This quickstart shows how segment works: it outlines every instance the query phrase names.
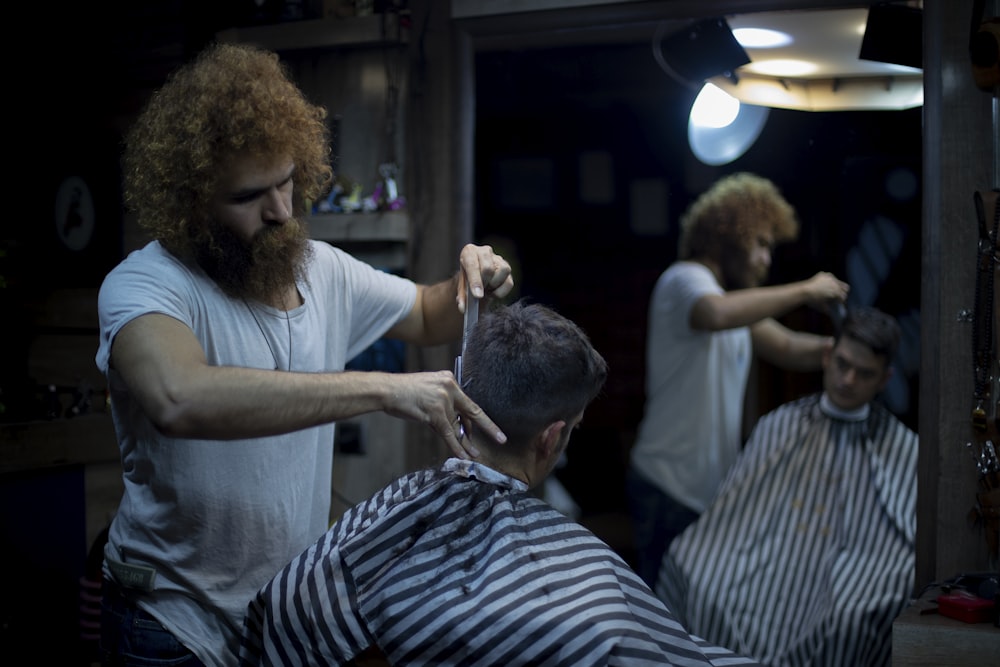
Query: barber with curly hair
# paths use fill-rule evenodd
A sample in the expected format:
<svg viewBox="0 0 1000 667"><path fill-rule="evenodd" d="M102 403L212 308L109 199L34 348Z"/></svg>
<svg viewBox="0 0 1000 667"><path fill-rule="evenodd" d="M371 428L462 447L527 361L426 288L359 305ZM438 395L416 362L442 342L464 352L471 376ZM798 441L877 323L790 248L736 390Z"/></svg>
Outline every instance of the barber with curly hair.
<svg viewBox="0 0 1000 667"><path fill-rule="evenodd" d="M335 421L377 411L428 425L457 458L473 458L479 453L455 433L456 418L503 443L505 435L457 384L451 371L396 373L345 371L345 363L383 336L419 345L440 345L461 337L467 284L475 297L502 298L514 288L509 264L488 246L465 245L453 277L427 286L379 270L326 243L311 240L301 216L332 182L325 110L308 102L273 52L221 44L209 48L177 72L152 97L128 135L124 158L125 198L153 240L124 259L106 278L99 293L100 344L95 361L107 378L123 470L124 493L105 548L101 648L104 665L231 665L236 663L242 619L249 600L272 575L326 531L329 522Z"/></svg>
<svg viewBox="0 0 1000 667"><path fill-rule="evenodd" d="M769 273L774 245L796 238L799 228L795 212L771 180L744 171L721 178L695 200L682 217L678 259L659 276L649 303L646 360L646 404L632 451L625 485L635 534L637 573L653 587L663 555L672 540L700 515L708 506L740 450L744 398L753 354L786 370L807 371L820 370L823 353L834 345L832 337L791 330L774 319L804 304L822 308L845 301L850 287L828 272L819 272L807 280L774 286L762 286Z"/></svg>

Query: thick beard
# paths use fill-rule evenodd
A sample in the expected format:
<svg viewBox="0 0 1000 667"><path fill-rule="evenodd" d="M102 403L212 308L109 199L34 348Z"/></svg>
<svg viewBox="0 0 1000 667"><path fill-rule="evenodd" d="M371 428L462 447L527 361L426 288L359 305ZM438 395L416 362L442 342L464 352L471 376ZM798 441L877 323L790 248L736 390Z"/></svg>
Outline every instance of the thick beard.
<svg viewBox="0 0 1000 667"><path fill-rule="evenodd" d="M728 291L752 288L761 286L766 278L766 276L761 276L759 272L744 258L735 261L728 266L728 270L724 270L726 285L723 287Z"/></svg>
<svg viewBox="0 0 1000 667"><path fill-rule="evenodd" d="M722 287L726 292L751 287L749 283L749 264L744 250L735 243L722 249L720 267Z"/></svg>
<svg viewBox="0 0 1000 667"><path fill-rule="evenodd" d="M761 286L768 277L768 271L763 273L751 264L748 250L737 241L723 242L720 246L720 267L722 275L722 287L727 291L751 288Z"/></svg>
<svg viewBox="0 0 1000 667"><path fill-rule="evenodd" d="M253 238L249 245L225 226L210 222L209 240L195 247L195 255L199 264L214 281L228 294L236 298L249 298L266 302L272 297L280 294L299 279L304 279L306 262L310 253L307 230L297 219L280 225L269 225L262 228Z"/></svg>

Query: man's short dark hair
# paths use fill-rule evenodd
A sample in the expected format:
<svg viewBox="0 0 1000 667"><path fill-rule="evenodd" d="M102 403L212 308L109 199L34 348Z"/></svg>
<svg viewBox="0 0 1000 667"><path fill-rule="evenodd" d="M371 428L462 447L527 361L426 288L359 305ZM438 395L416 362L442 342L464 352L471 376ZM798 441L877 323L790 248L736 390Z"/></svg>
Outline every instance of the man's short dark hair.
<svg viewBox="0 0 1000 667"><path fill-rule="evenodd" d="M898 348L901 336L900 326L895 318L874 307L857 307L848 310L841 330L840 337L847 336L869 347L876 355L884 358L887 364L892 362Z"/></svg>
<svg viewBox="0 0 1000 667"><path fill-rule="evenodd" d="M587 336L575 323L546 306L528 303L522 299L508 306L485 312L470 334L463 357L463 389L508 436L511 443L522 442L552 422L571 419L584 409L602 390L607 374L607 365L603 357L595 350Z"/></svg>

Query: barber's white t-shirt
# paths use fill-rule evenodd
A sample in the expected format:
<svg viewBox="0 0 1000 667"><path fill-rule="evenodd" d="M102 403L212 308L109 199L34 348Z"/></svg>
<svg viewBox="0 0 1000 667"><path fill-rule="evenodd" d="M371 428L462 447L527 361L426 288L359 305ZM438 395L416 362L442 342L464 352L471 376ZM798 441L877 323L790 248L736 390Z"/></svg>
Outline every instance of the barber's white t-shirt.
<svg viewBox="0 0 1000 667"><path fill-rule="evenodd" d="M698 262L680 261L673 264L659 277L650 300L646 357L646 402L636 441L631 451L631 465L636 472L670 496L699 514L706 509L741 449L743 404L752 356L752 342L748 327L713 332L694 330L690 327L690 312L697 300L706 295L724 293L711 271Z"/></svg>
<svg viewBox="0 0 1000 667"><path fill-rule="evenodd" d="M109 363L111 343L122 327L138 316L161 312L190 327L203 347L210 365L250 367L308 372L343 371L345 363L373 343L411 310L417 294L413 282L378 270L325 243L312 241L306 279L297 284L305 303L288 312L228 297L198 266L182 262L154 242L132 253L106 277L99 294L100 342L95 361L108 380L124 475L124 495L112 523L105 554L111 560L156 569L151 592L129 591L133 598L208 665L234 665L247 602L274 573L318 538L328 527L331 492L334 426L330 424L277 436L235 440L203 440L166 437L157 431Z"/></svg>

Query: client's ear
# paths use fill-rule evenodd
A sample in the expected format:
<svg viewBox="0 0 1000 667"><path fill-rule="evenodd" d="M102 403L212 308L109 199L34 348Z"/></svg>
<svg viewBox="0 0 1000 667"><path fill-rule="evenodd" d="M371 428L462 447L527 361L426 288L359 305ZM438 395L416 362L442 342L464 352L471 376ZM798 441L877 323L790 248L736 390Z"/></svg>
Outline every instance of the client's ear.
<svg viewBox="0 0 1000 667"><path fill-rule="evenodd" d="M541 458L548 458L557 454L561 436L566 426L565 420L558 420L548 425L542 432L539 438L539 454Z"/></svg>

